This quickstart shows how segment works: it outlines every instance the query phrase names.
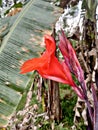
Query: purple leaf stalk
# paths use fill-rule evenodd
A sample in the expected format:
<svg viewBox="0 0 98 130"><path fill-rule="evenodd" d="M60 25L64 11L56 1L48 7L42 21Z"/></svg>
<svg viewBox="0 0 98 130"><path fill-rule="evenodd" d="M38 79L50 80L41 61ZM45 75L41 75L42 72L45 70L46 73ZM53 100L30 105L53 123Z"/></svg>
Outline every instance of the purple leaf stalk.
<svg viewBox="0 0 98 130"><path fill-rule="evenodd" d="M95 84L91 83L93 98L94 102L94 107L92 112L92 109L90 105L90 102L88 100L87 93L87 89L84 77L84 73L78 60L75 52L70 42L66 37L63 31L62 31L60 35L59 36L60 41L59 46L59 48L64 58L64 62L68 67L71 73L75 75L80 84L80 92L83 97L83 99L85 102L87 106L88 111L90 119L91 124L92 122L93 129L94 130L98 130L98 102L95 89L94 86L94 85ZM88 125L88 129L91 130L92 130L92 127L91 129Z"/></svg>

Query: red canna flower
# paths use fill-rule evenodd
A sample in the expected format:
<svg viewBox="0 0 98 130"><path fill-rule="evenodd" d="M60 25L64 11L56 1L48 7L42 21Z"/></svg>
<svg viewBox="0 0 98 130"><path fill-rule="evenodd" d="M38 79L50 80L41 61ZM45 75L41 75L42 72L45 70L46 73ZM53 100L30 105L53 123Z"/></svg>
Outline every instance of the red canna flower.
<svg viewBox="0 0 98 130"><path fill-rule="evenodd" d="M64 62L62 63L61 64L57 58L56 58L55 54L56 44L54 39L52 39L54 38L48 35L45 35L45 40L46 50L42 55L41 57L37 58L35 58L28 60L22 65L21 70L21 74L36 70L43 78L45 78L59 82L66 84L68 84L73 87L73 88L78 95L83 99L83 96L81 90L77 87L72 78L70 71L68 67Z"/></svg>
<svg viewBox="0 0 98 130"><path fill-rule="evenodd" d="M55 51L56 47L54 39L51 36L47 35L45 37L46 50L40 58L34 58L27 61L23 64L21 68L21 72L22 74L25 73L35 70L36 70L40 73L42 77L54 80L60 82L72 85L74 84L72 79L71 76L71 75L67 66L66 65L66 70L64 71L64 69L62 65L58 60L55 55ZM67 74L65 74L65 72L66 71ZM67 73L68 71L69 73Z"/></svg>

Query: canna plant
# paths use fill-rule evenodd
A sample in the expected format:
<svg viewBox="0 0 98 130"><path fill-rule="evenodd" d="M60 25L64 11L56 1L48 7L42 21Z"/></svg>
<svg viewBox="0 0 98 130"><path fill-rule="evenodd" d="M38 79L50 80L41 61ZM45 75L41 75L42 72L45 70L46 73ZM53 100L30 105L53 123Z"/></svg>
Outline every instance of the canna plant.
<svg viewBox="0 0 98 130"><path fill-rule="evenodd" d="M56 81L61 83L70 85L78 96L83 100L85 101L87 106L87 110L89 114L90 121L92 125L92 127L91 129L88 125L88 128L86 129L91 130L97 130L98 118L97 113L98 107L97 103L98 104L95 88L93 83L91 84L93 96L94 101L94 105L93 112L90 104L90 103L87 96L87 89L84 77L84 74L79 62L77 58L76 53L72 46L70 42L66 37L63 31L61 31L61 33L59 35L60 42L58 46L61 52L63 57L64 57L62 61L59 61L55 54L56 50L56 44L55 40L52 36L48 35L45 35L44 37L44 41L46 49L43 53L39 58L33 58L24 62L24 63L21 67L21 72L19 73L23 74L32 71L36 70L42 77L48 79ZM74 75L79 82L81 84L78 86L73 79L72 75ZM88 119L88 123L89 125L89 120Z"/></svg>

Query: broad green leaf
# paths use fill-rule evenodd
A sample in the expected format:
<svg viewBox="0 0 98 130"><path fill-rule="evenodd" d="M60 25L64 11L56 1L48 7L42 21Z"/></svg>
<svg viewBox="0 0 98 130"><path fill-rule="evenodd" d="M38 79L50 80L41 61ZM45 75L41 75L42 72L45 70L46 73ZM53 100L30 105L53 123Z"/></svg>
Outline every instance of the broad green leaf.
<svg viewBox="0 0 98 130"><path fill-rule="evenodd" d="M3 39L5 35L9 32L11 27L15 21L18 16L18 14L16 15L12 16L14 17L9 17L1 18L0 21L0 39Z"/></svg>
<svg viewBox="0 0 98 130"><path fill-rule="evenodd" d="M15 111L30 80L32 72L26 75L22 75L19 73L21 64L26 60L38 56L41 51L42 53L43 48L41 47L40 46L43 41L43 36L46 32L51 34L53 26L60 15L60 9L52 5L44 0L31 0L24 8L17 18L16 19L12 26L9 28L8 33L4 38L2 44L0 48L0 127L5 127L7 124L12 115ZM10 19L8 22L6 20L6 25L10 23Z"/></svg>

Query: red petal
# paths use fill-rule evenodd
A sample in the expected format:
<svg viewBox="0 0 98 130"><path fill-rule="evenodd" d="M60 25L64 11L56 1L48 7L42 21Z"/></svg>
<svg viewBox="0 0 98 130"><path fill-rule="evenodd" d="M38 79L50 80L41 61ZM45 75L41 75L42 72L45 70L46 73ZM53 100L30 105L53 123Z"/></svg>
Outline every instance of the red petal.
<svg viewBox="0 0 98 130"><path fill-rule="evenodd" d="M50 54L55 54L56 44L54 39L52 39L54 38L49 35L45 35L44 39L46 46L46 51Z"/></svg>
<svg viewBox="0 0 98 130"><path fill-rule="evenodd" d="M65 73L63 66L61 64L55 56L53 56L52 58L51 56L51 61L49 65L49 67L46 72L48 73L45 75L44 74L45 77L50 79L53 80L67 84L72 85L73 85L73 80L71 80L72 78L69 70L66 70L67 73ZM69 74L71 79L68 78L70 77L67 77Z"/></svg>
<svg viewBox="0 0 98 130"><path fill-rule="evenodd" d="M43 69L43 67L46 63L47 57L43 55L43 56L39 58L35 58L28 60L25 62L24 63L21 67L20 70L21 68L21 72L19 73L23 74L34 70L38 70L41 66Z"/></svg>

